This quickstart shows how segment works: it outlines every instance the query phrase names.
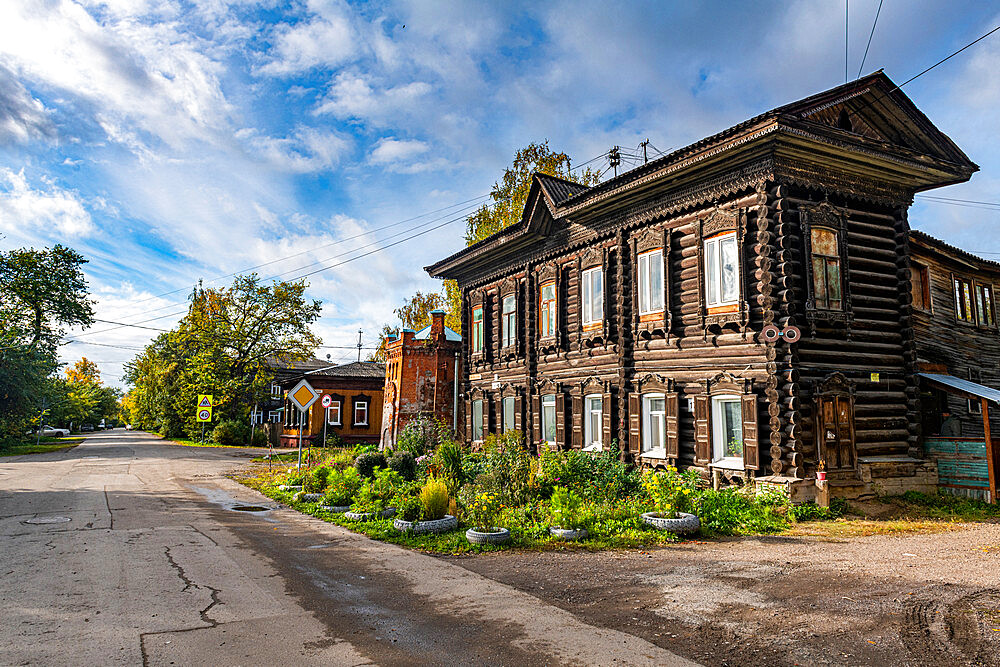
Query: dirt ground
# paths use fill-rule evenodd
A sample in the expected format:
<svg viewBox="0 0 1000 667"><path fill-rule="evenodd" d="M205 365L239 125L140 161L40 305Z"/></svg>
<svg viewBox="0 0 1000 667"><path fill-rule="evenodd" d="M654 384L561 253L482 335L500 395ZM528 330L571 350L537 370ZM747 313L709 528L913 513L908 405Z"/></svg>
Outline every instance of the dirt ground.
<svg viewBox="0 0 1000 667"><path fill-rule="evenodd" d="M949 531L932 534L838 538L797 535L693 541L655 550L589 552L572 548L551 552L506 552L468 557L447 557L468 569L507 584L571 612L591 624L623 630L696 661L710 665L1000 665L1000 524L966 524Z"/></svg>

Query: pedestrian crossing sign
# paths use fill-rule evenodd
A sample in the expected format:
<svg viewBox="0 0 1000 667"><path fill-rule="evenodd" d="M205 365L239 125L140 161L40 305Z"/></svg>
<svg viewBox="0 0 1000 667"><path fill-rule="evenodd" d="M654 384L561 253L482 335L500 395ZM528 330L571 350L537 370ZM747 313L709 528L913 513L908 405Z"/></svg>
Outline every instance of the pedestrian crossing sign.
<svg viewBox="0 0 1000 667"><path fill-rule="evenodd" d="M213 407L213 395L198 395L198 402L197 404L198 408L209 408Z"/></svg>

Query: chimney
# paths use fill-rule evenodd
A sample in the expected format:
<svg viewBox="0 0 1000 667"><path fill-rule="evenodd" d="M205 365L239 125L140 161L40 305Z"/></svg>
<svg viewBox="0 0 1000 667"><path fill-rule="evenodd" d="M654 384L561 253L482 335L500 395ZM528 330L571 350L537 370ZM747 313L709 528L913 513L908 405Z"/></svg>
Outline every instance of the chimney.
<svg viewBox="0 0 1000 667"><path fill-rule="evenodd" d="M435 309L430 312L431 320L431 329L429 338L434 338L444 335L444 326L445 310Z"/></svg>

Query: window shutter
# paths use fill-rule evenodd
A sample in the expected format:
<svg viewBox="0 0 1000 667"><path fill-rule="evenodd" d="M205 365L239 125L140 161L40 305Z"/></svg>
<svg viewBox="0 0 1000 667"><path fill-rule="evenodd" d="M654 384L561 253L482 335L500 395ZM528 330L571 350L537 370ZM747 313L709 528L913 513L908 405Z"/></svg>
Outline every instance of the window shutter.
<svg viewBox="0 0 1000 667"><path fill-rule="evenodd" d="M542 441L541 424L541 400L539 395L535 395L531 397L532 417L532 431L531 438L533 443L538 443Z"/></svg>
<svg viewBox="0 0 1000 667"><path fill-rule="evenodd" d="M641 450L640 430L641 410L641 395L638 393L630 393L628 402L629 438L628 451L638 458Z"/></svg>
<svg viewBox="0 0 1000 667"><path fill-rule="evenodd" d="M666 436L665 443L666 457L675 459L679 457L679 431L678 427L679 413L679 396L677 392L666 393L665 400L665 426Z"/></svg>
<svg viewBox="0 0 1000 667"><path fill-rule="evenodd" d="M709 464L711 459L711 448L710 395L700 395L694 397L695 405L695 462L701 464Z"/></svg>
<svg viewBox="0 0 1000 667"><path fill-rule="evenodd" d="M555 396L556 426L556 449L563 449L567 443L566 437L565 400L565 396L562 391L558 391Z"/></svg>
<svg viewBox="0 0 1000 667"><path fill-rule="evenodd" d="M484 440L490 433L489 425L490 421L490 414L491 402L486 394L484 392L482 403L482 433Z"/></svg>
<svg viewBox="0 0 1000 667"><path fill-rule="evenodd" d="M529 439L523 427L523 400L521 396L516 396L514 400L514 428L526 436L525 440Z"/></svg>
<svg viewBox="0 0 1000 667"><path fill-rule="evenodd" d="M466 399L464 403L465 413L465 440L471 442L473 435L473 425L472 418L473 420L472 399Z"/></svg>
<svg viewBox="0 0 1000 667"><path fill-rule="evenodd" d="M572 424L572 439L571 446L575 449L582 449L584 436L583 423L584 415L583 400L582 396L573 396L571 400L572 410L571 414Z"/></svg>
<svg viewBox="0 0 1000 667"><path fill-rule="evenodd" d="M749 470L757 470L759 466L757 395L752 393L741 397L743 441L743 458L745 468Z"/></svg>
<svg viewBox="0 0 1000 667"><path fill-rule="evenodd" d="M505 417L503 413L503 396L498 395L494 401L495 409L495 420L494 422L497 434L503 433L503 426L505 422Z"/></svg>
<svg viewBox="0 0 1000 667"><path fill-rule="evenodd" d="M612 397L610 393L603 393L602 398L602 444L604 448L610 447L612 440L612 417L611 413L612 405Z"/></svg>

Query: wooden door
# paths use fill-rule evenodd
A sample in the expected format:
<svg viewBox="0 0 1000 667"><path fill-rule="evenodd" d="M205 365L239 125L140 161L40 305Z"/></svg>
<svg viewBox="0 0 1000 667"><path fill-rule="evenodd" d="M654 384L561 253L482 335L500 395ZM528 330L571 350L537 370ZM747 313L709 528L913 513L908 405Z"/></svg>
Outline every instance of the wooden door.
<svg viewBox="0 0 1000 667"><path fill-rule="evenodd" d="M853 402L849 396L820 396L818 400L818 412L819 426L818 433L820 458L825 460L827 470L854 470L856 466L856 449L854 433L854 425Z"/></svg>

